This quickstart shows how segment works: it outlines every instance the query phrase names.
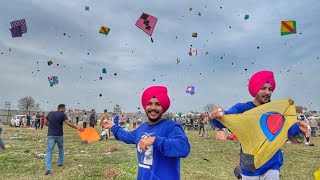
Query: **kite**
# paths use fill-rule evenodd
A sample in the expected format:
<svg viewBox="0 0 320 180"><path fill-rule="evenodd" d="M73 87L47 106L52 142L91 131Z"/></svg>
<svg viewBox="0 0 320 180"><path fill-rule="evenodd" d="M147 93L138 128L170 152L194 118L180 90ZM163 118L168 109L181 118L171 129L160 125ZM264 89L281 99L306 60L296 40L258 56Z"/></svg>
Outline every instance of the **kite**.
<svg viewBox="0 0 320 180"><path fill-rule="evenodd" d="M47 62L48 66L52 65L54 63L50 60Z"/></svg>
<svg viewBox="0 0 320 180"><path fill-rule="evenodd" d="M250 19L249 18L249 15L245 15L244 18L246 20Z"/></svg>
<svg viewBox="0 0 320 180"><path fill-rule="evenodd" d="M195 87L193 86L188 86L186 90L186 93L188 93L192 95L195 93L194 89L195 91Z"/></svg>
<svg viewBox="0 0 320 180"><path fill-rule="evenodd" d="M22 37L22 34L27 33L27 28L25 19L20 19L22 20L17 20L10 22L11 26L10 32L11 30L12 37Z"/></svg>
<svg viewBox="0 0 320 180"><path fill-rule="evenodd" d="M85 6L85 10L89 11L89 6Z"/></svg>
<svg viewBox="0 0 320 180"><path fill-rule="evenodd" d="M102 26L101 25L101 29L100 27L99 33L103 34L108 35L110 31L110 28Z"/></svg>
<svg viewBox="0 0 320 180"><path fill-rule="evenodd" d="M106 74L107 73L106 68L103 68L102 71L102 73Z"/></svg>
<svg viewBox="0 0 320 180"><path fill-rule="evenodd" d="M21 26L16 26L18 27L14 27L10 29L12 37L14 38L17 37L22 37L22 33L23 35L21 28Z"/></svg>
<svg viewBox="0 0 320 180"><path fill-rule="evenodd" d="M315 180L320 180L320 167L319 170L315 172L314 173Z"/></svg>
<svg viewBox="0 0 320 180"><path fill-rule="evenodd" d="M192 37L197 37L197 33L195 32L193 32L192 35Z"/></svg>
<svg viewBox="0 0 320 180"><path fill-rule="evenodd" d="M151 15L144 13L142 13L142 15L140 17L137 21L135 25L143 31L150 36L153 36L152 35L154 29L158 19L155 17ZM152 43L153 41L152 37L151 38Z"/></svg>
<svg viewBox="0 0 320 180"><path fill-rule="evenodd" d="M25 19L20 19L22 20L17 20L13 21L9 24L11 24L11 29L10 29L12 37L14 38L17 37L22 37L22 34L27 33L27 28Z"/></svg>
<svg viewBox="0 0 320 180"><path fill-rule="evenodd" d="M49 81L51 88L53 85L57 85L59 83L58 78L58 76L50 76L49 78L48 76L48 81Z"/></svg>
<svg viewBox="0 0 320 180"><path fill-rule="evenodd" d="M286 21L281 21L281 36L293 34L297 33L296 32L296 21L290 20Z"/></svg>
<svg viewBox="0 0 320 180"><path fill-rule="evenodd" d="M287 141L289 128L297 121L296 110L293 99L282 99L265 104L252 109L241 114L229 114L217 119L220 122L232 132L237 137L241 144L242 150L240 157L240 162L241 166L248 171L254 172L272 158L275 153L280 149L283 144ZM251 129L248 131L248 126Z"/></svg>
<svg viewBox="0 0 320 180"><path fill-rule="evenodd" d="M198 52L197 48L194 48L190 47L189 52L190 57L191 56L196 55L194 56L198 56Z"/></svg>
<svg viewBox="0 0 320 180"><path fill-rule="evenodd" d="M78 130L77 133L80 136L81 140L82 143L86 143L86 144L96 141L100 140L100 136L98 134L95 130L94 128L90 127L88 128L86 128L82 131Z"/></svg>

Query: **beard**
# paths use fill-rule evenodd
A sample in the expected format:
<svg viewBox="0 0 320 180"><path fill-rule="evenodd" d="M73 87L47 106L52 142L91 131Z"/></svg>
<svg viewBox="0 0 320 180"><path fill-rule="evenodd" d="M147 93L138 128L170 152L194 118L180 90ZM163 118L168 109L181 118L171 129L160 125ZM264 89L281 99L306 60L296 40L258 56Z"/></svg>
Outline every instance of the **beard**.
<svg viewBox="0 0 320 180"><path fill-rule="evenodd" d="M260 96L256 96L256 98L261 105L266 103L271 102L271 96L267 95L262 95Z"/></svg>
<svg viewBox="0 0 320 180"><path fill-rule="evenodd" d="M156 122L160 120L162 116L162 113L158 112L160 111L153 110L149 110L151 111L146 111L146 115L148 116L149 121L154 122ZM157 115L151 115L151 114L153 112Z"/></svg>

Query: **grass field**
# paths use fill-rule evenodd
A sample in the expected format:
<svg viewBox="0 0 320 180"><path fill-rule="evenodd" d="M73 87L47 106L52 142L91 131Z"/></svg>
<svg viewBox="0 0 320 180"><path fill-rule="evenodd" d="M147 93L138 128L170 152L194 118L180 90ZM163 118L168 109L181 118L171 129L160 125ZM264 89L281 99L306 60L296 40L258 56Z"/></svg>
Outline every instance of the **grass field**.
<svg viewBox="0 0 320 180"><path fill-rule="evenodd" d="M48 179L119 179L128 180L135 179L137 170L136 150L133 145L128 145L113 139L106 141L93 142L87 145L80 143L80 139L77 135L75 130L65 126L64 132L65 158L64 166L60 167L57 166L57 157L58 151L56 146L54 152L52 174L47 176L44 175L45 168L44 164L45 160L35 156L34 152L41 153L45 153L46 149L46 138L47 128L39 130L20 128L15 128L7 126L4 127L3 138L5 144L12 146L5 150L0 150L0 180ZM191 153L187 158L181 160L181 169L182 179L191 180L205 180L235 179L233 175L233 170L239 159L239 141L216 141L214 138L214 131L209 132L209 139L205 140L199 137L197 132L193 131L187 133L192 148ZM304 180L314 179L313 174L320 166L320 137L310 139L316 146L306 146L302 144L284 144L283 151L285 162L280 173L281 179Z"/></svg>

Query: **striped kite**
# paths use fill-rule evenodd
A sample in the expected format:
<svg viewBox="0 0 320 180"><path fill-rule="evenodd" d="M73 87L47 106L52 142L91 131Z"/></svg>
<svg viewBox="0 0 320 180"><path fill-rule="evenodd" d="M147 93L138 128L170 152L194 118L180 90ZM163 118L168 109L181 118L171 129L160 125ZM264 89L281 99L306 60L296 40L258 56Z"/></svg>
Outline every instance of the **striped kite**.
<svg viewBox="0 0 320 180"><path fill-rule="evenodd" d="M103 34L108 35L109 31L110 33L110 28L102 26L99 31L99 33Z"/></svg>
<svg viewBox="0 0 320 180"><path fill-rule="evenodd" d="M281 36L293 34L297 33L296 32L296 21L290 20L286 21L281 21Z"/></svg>

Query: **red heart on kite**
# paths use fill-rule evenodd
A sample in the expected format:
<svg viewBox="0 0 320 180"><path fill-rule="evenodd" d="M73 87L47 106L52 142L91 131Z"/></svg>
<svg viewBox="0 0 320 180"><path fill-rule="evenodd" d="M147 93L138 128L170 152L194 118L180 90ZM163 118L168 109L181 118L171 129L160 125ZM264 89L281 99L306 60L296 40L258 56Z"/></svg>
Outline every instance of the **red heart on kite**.
<svg viewBox="0 0 320 180"><path fill-rule="evenodd" d="M267 126L270 132L274 135L279 132L279 131L283 125L284 123L284 119L282 115L280 114L270 114L267 118Z"/></svg>

